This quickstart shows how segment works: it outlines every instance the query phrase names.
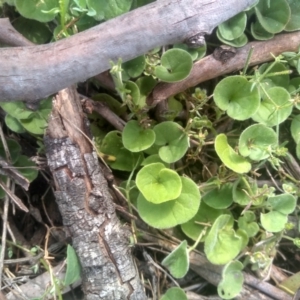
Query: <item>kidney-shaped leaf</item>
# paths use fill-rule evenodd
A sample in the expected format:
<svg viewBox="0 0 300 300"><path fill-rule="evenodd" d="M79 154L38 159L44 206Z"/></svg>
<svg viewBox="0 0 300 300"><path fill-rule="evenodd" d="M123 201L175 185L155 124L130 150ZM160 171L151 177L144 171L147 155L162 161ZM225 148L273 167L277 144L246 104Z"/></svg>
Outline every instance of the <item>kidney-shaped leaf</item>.
<svg viewBox="0 0 300 300"><path fill-rule="evenodd" d="M294 140L296 144L300 143L300 115L296 115L292 120L291 125L291 133Z"/></svg>
<svg viewBox="0 0 300 300"><path fill-rule="evenodd" d="M182 80L186 78L189 74L192 68L193 63L191 55L187 51L180 49L170 49L163 54L161 58L161 66L157 66L155 69L155 75L161 80L167 82L174 82Z"/></svg>
<svg viewBox="0 0 300 300"><path fill-rule="evenodd" d="M200 203L200 195L199 190L196 184L190 179L181 176L182 186L181 194L176 199L159 204L155 204L148 201L145 198L142 194L139 195L137 207L140 215L143 220L147 223L153 227L158 228L169 228L184 223L188 221L195 215L198 210ZM152 191L153 194L158 193L154 188Z"/></svg>
<svg viewBox="0 0 300 300"><path fill-rule="evenodd" d="M169 289L168 289L166 293L159 299L161 300L186 300L188 299L185 293L181 288L177 287L173 287Z"/></svg>
<svg viewBox="0 0 300 300"><path fill-rule="evenodd" d="M288 220L287 215L281 213L276 211L271 211L267 213L261 213L260 216L261 223L265 230L269 231L270 232L278 232L282 231L285 227L285 223L286 224Z"/></svg>
<svg viewBox="0 0 300 300"><path fill-rule="evenodd" d="M162 163L154 163L145 166L139 171L136 178L136 182L137 186L147 201L157 204L176 199L180 195L182 188L182 182L179 175L174 171L165 167Z"/></svg>
<svg viewBox="0 0 300 300"><path fill-rule="evenodd" d="M137 164L141 157L141 153L135 153L131 152L124 147L122 141L121 133L117 131L110 131L101 142L100 149L102 153L115 157L115 160L107 162L113 169L124 171L132 171Z"/></svg>
<svg viewBox="0 0 300 300"><path fill-rule="evenodd" d="M285 0L273 0L271 1L260 1L255 7L255 11L258 19L263 28L269 32L274 34L283 31L288 22L290 18L290 14L291 14L289 6Z"/></svg>
<svg viewBox="0 0 300 300"><path fill-rule="evenodd" d="M217 218L205 240L204 251L209 261L214 264L226 264L237 256L241 250L244 244L243 237L239 234L235 232L233 228L233 224L234 220L232 216L223 214Z"/></svg>
<svg viewBox="0 0 300 300"><path fill-rule="evenodd" d="M257 161L265 159L269 157L271 152L272 148L278 144L278 140L277 135L274 130L262 124L257 124L250 126L244 130L240 136L239 141L239 152L242 156L247 157L253 160L257 160Z"/></svg>
<svg viewBox="0 0 300 300"><path fill-rule="evenodd" d="M289 4L291 11L291 16L289 21L285 28L285 31L292 31L299 30L300 28L300 2L297 0L287 0L287 1Z"/></svg>
<svg viewBox="0 0 300 300"><path fill-rule="evenodd" d="M229 40L233 40L238 38L241 36L245 29L247 21L247 17L245 12L241 12L235 16L219 25L218 30L220 34L224 39Z"/></svg>
<svg viewBox="0 0 300 300"><path fill-rule="evenodd" d="M122 136L122 140L125 148L131 151L132 152L139 152L144 150L148 148L154 143L155 139L155 134L153 130L151 129L145 129L140 126L138 122L139 121L131 120L126 125L123 131Z"/></svg>
<svg viewBox="0 0 300 300"><path fill-rule="evenodd" d="M223 185L219 188L216 188L210 191L206 194L203 197L203 201L208 205L213 208L218 209L222 209L227 208L232 204L233 200L232 191L233 185L229 183Z"/></svg>
<svg viewBox="0 0 300 300"><path fill-rule="evenodd" d="M212 225L217 218L222 214L224 214L224 210L215 209L208 206L205 202L201 201L201 204L196 215L190 220L187 222L181 225L181 228L184 233L190 238L196 241L206 226ZM201 241L204 241L206 236L207 236L208 232L202 237ZM204 225L207 224L209 225Z"/></svg>
<svg viewBox="0 0 300 300"><path fill-rule="evenodd" d="M55 16L59 11L58 6L59 8L59 1L57 0L46 0L42 1L38 0L16 0L15 3L17 9L20 14L26 18L30 19L34 19L41 22L47 22L52 21L55 17Z"/></svg>
<svg viewBox="0 0 300 300"><path fill-rule="evenodd" d="M281 87L276 87L276 86L269 89L268 88L267 95L263 95L263 99L256 114L252 116L252 119L257 122L264 124L268 126L274 126L280 124L288 118L292 111L293 106L290 100L290 95L287 90Z"/></svg>
<svg viewBox="0 0 300 300"><path fill-rule="evenodd" d="M251 117L257 110L259 106L260 97L257 87L251 88L252 84L249 82L242 76L231 76L225 78L218 83L214 91L214 100L217 106L221 109L227 111L228 116L234 119L239 120L245 120Z"/></svg>
<svg viewBox="0 0 300 300"><path fill-rule="evenodd" d="M184 240L167 256L165 258L162 262L162 265L168 268L172 276L176 278L181 278L185 276L188 271L189 267L189 254L187 250L187 242L188 241Z"/></svg>
<svg viewBox="0 0 300 300"><path fill-rule="evenodd" d="M189 141L188 136L182 127L178 124L170 121L166 121L159 124L154 127L154 131L156 135L155 145L162 146L159 150L159 155L163 161L168 163L172 163L177 161L184 156L187 150L189 145Z"/></svg>
<svg viewBox="0 0 300 300"><path fill-rule="evenodd" d="M251 169L251 164L244 158L235 152L227 142L227 138L225 134L220 134L216 137L215 142L215 149L218 155L221 160L225 165L225 166L234 171L237 173L246 173L250 171Z"/></svg>
<svg viewBox="0 0 300 300"><path fill-rule="evenodd" d="M242 289L244 278L242 271L244 267L242 263L238 261L232 261L225 266L222 272L222 279L220 283L218 285L218 292L219 296L223 299L232 299L236 297L240 292Z"/></svg>

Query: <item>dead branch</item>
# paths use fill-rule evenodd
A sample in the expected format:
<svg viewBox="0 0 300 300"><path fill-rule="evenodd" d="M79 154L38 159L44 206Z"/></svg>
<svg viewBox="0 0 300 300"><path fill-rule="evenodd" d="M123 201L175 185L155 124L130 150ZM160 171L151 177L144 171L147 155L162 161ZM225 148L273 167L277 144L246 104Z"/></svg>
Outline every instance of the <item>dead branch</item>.
<svg viewBox="0 0 300 300"><path fill-rule="evenodd" d="M4 48L0 49L0 101L25 100L29 102L35 102L77 82L83 81L110 68L110 61L116 62L119 58L126 61L141 55L158 46L182 42L199 34L203 35L209 34L216 26L240 12L256 2L256 0L165 0L161 0L152 3L108 21L71 37L51 44L28 47Z"/></svg>

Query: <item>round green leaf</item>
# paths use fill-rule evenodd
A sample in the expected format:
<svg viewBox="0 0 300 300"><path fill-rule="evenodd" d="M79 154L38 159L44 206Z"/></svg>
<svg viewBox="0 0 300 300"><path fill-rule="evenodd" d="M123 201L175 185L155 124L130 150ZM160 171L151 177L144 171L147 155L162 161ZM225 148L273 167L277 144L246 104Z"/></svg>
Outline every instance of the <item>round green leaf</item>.
<svg viewBox="0 0 300 300"><path fill-rule="evenodd" d="M196 214L192 219L185 223L180 226L182 230L187 236L195 241L196 241L201 233L205 227L206 226L202 224L210 224L212 225L217 218L221 215L224 214L224 210L219 210L212 208L206 204L205 204L202 200L199 208ZM202 237L201 241L204 241L206 236L207 236L208 232L206 232L206 234Z"/></svg>
<svg viewBox="0 0 300 300"><path fill-rule="evenodd" d="M227 208L231 205L233 201L232 192L232 184L228 183L227 184L223 184L220 188L213 189L203 196L203 201L209 206L216 209L223 209Z"/></svg>
<svg viewBox="0 0 300 300"><path fill-rule="evenodd" d="M299 144L300 142L300 115L295 116L292 120L291 125L291 133L294 140L296 144Z"/></svg>
<svg viewBox="0 0 300 300"><path fill-rule="evenodd" d="M255 195L257 192L257 187L256 182L247 178L244 179L248 181L247 185L244 180L241 178L238 179L238 181L237 179L233 185L233 189L232 192L233 200L234 202L239 204L240 205L245 206L252 200L254 205L255 201L251 198L249 194L248 187L250 186L251 189L253 194Z"/></svg>
<svg viewBox="0 0 300 300"><path fill-rule="evenodd" d="M31 118L19 120L22 126L28 131L34 134L40 135L44 134L44 132L47 126L47 120L44 118L39 115L41 114L35 113L34 113Z"/></svg>
<svg viewBox="0 0 300 300"><path fill-rule="evenodd" d="M227 141L227 138L225 134L220 134L216 137L215 142L215 149L219 157L226 167L227 167L237 173L246 173L250 171L251 169L251 164L244 158L236 153L229 145Z"/></svg>
<svg viewBox="0 0 300 300"><path fill-rule="evenodd" d="M224 267L222 274L222 279L221 281L218 285L218 292L219 296L223 299L234 299L241 291L243 286L244 278L242 271L244 267L242 263L238 261L232 261Z"/></svg>
<svg viewBox="0 0 300 300"><path fill-rule="evenodd" d="M204 245L204 251L208 259L211 263L219 265L228 263L228 262L236 257L242 249L244 243L243 238L240 234L236 233L233 228L233 222L234 220L232 216L223 214L216 220L211 229L205 240Z"/></svg>
<svg viewBox="0 0 300 300"><path fill-rule="evenodd" d="M139 213L141 217L145 222L153 227L158 228L170 228L175 226L186 222L191 219L195 215L198 210L200 203L200 195L199 190L196 184L190 179L184 177L180 177L181 181L182 189L180 195L176 199L162 203L158 204L152 203L146 200L144 196L141 193L138 198L138 203L137 205ZM157 194L160 192L154 188L152 190L152 194Z"/></svg>
<svg viewBox="0 0 300 300"><path fill-rule="evenodd" d="M217 36L219 40L225 44L236 48L241 47L247 44L248 40L247 36L246 36L243 32L241 36L235 39L231 40L227 40L223 38L222 37L219 33L219 31L217 31Z"/></svg>
<svg viewBox="0 0 300 300"><path fill-rule="evenodd" d="M129 11L131 7L132 3L132 0L109 0L111 1L107 1L107 5L106 5L104 10L105 12L105 19L107 20L113 18L114 18Z"/></svg>
<svg viewBox="0 0 300 300"><path fill-rule="evenodd" d="M239 228L243 230L247 233L248 237L253 237L257 234L259 230L259 226L258 225L255 221L256 221L256 217L254 213L251 211L246 211L243 216L241 216L238 220L238 224Z"/></svg>
<svg viewBox="0 0 300 300"><path fill-rule="evenodd" d="M285 89L281 87L271 87L267 92L268 95L264 95L263 99L256 114L251 117L255 121L271 127L277 125L281 123L287 119L291 113L293 108L289 93Z"/></svg>
<svg viewBox="0 0 300 300"><path fill-rule="evenodd" d="M285 31L295 31L300 29L300 2L297 0L287 0L288 3L290 7L291 12L291 16L289 21L285 28Z"/></svg>
<svg viewBox="0 0 300 300"><path fill-rule="evenodd" d="M135 167L135 166L139 164L139 160L141 160L141 154L137 153L133 153L127 150L123 145L122 140L121 133L117 131L110 131L105 137L100 145L100 149L102 153L115 157L115 161L108 161L107 163L114 169L124 171L132 171Z"/></svg>
<svg viewBox="0 0 300 300"><path fill-rule="evenodd" d="M140 104L140 92L138 87L135 82L130 81L126 81L124 85L125 89L129 92L126 92L127 97L130 96L133 103L137 106L141 105Z"/></svg>
<svg viewBox="0 0 300 300"><path fill-rule="evenodd" d="M278 232L282 231L285 227L285 225L288 221L287 215L281 213L276 211L271 211L265 214L261 212L260 217L261 223L265 230L269 231L270 232Z"/></svg>
<svg viewBox="0 0 300 300"><path fill-rule="evenodd" d="M137 186L147 201L157 204L176 199L180 195L182 188L182 182L179 175L175 171L168 169L161 163L153 163L155 164L150 164L142 168L138 173L136 178L136 182Z"/></svg>
<svg viewBox="0 0 300 300"><path fill-rule="evenodd" d="M188 299L185 293L181 288L177 287L173 287L169 289L168 289L166 293L159 299L161 300L188 300Z"/></svg>
<svg viewBox="0 0 300 300"><path fill-rule="evenodd" d="M36 44L43 44L47 42L51 39L52 35L48 27L44 24L34 20L30 20L22 17L18 17L12 24L16 30L22 34L24 36L31 41Z"/></svg>
<svg viewBox="0 0 300 300"><path fill-rule="evenodd" d="M34 112L30 110L25 106L24 102L18 101L16 102L2 102L0 105L4 111L11 115L13 117L19 120L20 119L27 119L31 117L34 113Z"/></svg>
<svg viewBox="0 0 300 300"><path fill-rule="evenodd" d="M271 33L278 33L283 31L289 20L291 12L286 0L274 0L270 1L259 1L255 8L256 15L260 23L264 29Z"/></svg>
<svg viewBox="0 0 300 300"><path fill-rule="evenodd" d="M26 131L19 121L15 118L8 114L5 117L5 123L9 129L17 133L22 133L26 132Z"/></svg>
<svg viewBox="0 0 300 300"><path fill-rule="evenodd" d="M17 168L20 173L31 182L37 177L38 173L38 171L35 163L28 158L27 156L21 155L20 155L17 160L14 164L14 167Z"/></svg>
<svg viewBox="0 0 300 300"><path fill-rule="evenodd" d="M30 19L34 19L41 22L47 22L52 21L55 17L55 16L59 11L58 6L59 8L59 5L58 0L42 0L44 1L36 0L16 0L15 3L17 9L20 14L26 18Z"/></svg>
<svg viewBox="0 0 300 300"><path fill-rule="evenodd" d="M162 146L159 150L159 155L163 161L168 163L172 163L177 161L183 157L187 150L189 146L189 141L188 136L182 127L178 124L170 121L166 121L159 124L154 127L154 131L156 135L155 145Z"/></svg>
<svg viewBox="0 0 300 300"><path fill-rule="evenodd" d="M218 30L220 34L224 39L229 40L233 40L238 38L241 36L245 29L247 21L247 17L245 12L241 12L235 16L219 25Z"/></svg>
<svg viewBox="0 0 300 300"><path fill-rule="evenodd" d="M184 50L180 49L170 49L163 54L161 58L161 66L157 66L155 69L155 76L161 80L167 82L174 82L182 80L186 78L189 74L192 68L193 63L192 58L190 54Z"/></svg>
<svg viewBox="0 0 300 300"><path fill-rule="evenodd" d="M126 72L129 77L134 78L140 76L144 70L145 64L146 64L144 55L143 55L133 59L122 64L122 68L124 72Z"/></svg>
<svg viewBox="0 0 300 300"><path fill-rule="evenodd" d="M255 23L251 23L251 33L255 39L260 40L268 40L274 37L274 34L267 31L263 28L259 22L253 22Z"/></svg>
<svg viewBox="0 0 300 300"><path fill-rule="evenodd" d="M139 121L131 120L126 125L123 131L122 136L122 140L124 147L132 152L139 152L149 148L153 143L154 145L155 138L155 134L153 130L151 129L145 129L140 126L138 122Z"/></svg>
<svg viewBox="0 0 300 300"><path fill-rule="evenodd" d="M295 197L290 194L282 194L271 197L269 197L267 201L267 207L268 207L273 210L275 210L283 214L285 214L287 215L291 213L295 210L296 205L296 201Z"/></svg>
<svg viewBox="0 0 300 300"><path fill-rule="evenodd" d="M21 153L22 148L21 147L19 143L13 139L6 139L7 147L8 147L11 158L11 159L12 164L14 164L18 159ZM2 142L0 142L0 156L5 159L6 157L6 155Z"/></svg>
<svg viewBox="0 0 300 300"><path fill-rule="evenodd" d="M274 130L262 124L257 124L250 126L244 130L240 136L239 141L239 153L243 156L257 161L265 159L269 157L273 148L278 145L278 139L277 135Z"/></svg>
<svg viewBox="0 0 300 300"><path fill-rule="evenodd" d="M167 267L173 277L178 278L182 278L185 276L189 269L189 254L187 250L187 242L188 241L184 240L167 256L166 256L162 262L163 266Z"/></svg>
<svg viewBox="0 0 300 300"><path fill-rule="evenodd" d="M251 117L257 110L259 106L260 97L258 89L255 86L252 90L252 84L246 80L243 76L231 76L225 78L218 83L214 91L214 99L217 106L221 109L227 111L228 116L234 119L239 120L245 120Z"/></svg>

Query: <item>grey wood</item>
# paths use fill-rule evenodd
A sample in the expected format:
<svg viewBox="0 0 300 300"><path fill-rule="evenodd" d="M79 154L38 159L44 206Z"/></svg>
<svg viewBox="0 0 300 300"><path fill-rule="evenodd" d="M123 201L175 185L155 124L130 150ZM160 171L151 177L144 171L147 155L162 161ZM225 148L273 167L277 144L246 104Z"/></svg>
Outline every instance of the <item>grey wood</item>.
<svg viewBox="0 0 300 300"><path fill-rule="evenodd" d="M87 79L110 68L110 61L116 62L120 57L124 62L145 53L158 46L182 42L198 34L209 34L216 26L254 4L257 0L159 0L113 19L66 39L50 44L28 47L0 48L0 101L25 100L29 102L34 102L41 98L48 96L70 85Z"/></svg>

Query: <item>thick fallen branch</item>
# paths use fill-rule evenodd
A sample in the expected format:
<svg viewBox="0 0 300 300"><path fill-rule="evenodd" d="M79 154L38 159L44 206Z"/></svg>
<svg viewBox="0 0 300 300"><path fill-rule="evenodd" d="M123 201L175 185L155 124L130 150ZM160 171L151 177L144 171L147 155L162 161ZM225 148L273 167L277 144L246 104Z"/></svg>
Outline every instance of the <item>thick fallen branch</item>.
<svg viewBox="0 0 300 300"><path fill-rule="evenodd" d="M59 209L62 215L64 225L68 228L72 238L73 244L82 266L82 285L86 300L90 300L103 299L101 300L122 299L142 300L146 298L137 271L135 267L129 246L129 231L117 218L113 202L95 152L86 137L88 133L79 97L74 86L60 91L54 100L52 113L49 119L49 125L44 139L45 143L48 162L54 178L56 187L55 194Z"/></svg>
<svg viewBox="0 0 300 300"><path fill-rule="evenodd" d="M240 12L256 2L255 0L160 0L103 23L88 30L66 39L51 44L28 47L6 48L0 49L0 101L25 100L29 102L34 102L41 98L45 97L73 84L85 80L110 68L110 61L116 61L120 58L126 61L145 53L158 46L181 42L198 34L209 34L216 26Z"/></svg>

